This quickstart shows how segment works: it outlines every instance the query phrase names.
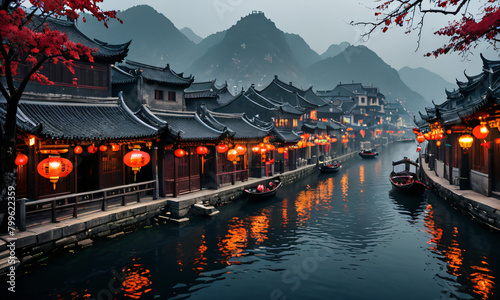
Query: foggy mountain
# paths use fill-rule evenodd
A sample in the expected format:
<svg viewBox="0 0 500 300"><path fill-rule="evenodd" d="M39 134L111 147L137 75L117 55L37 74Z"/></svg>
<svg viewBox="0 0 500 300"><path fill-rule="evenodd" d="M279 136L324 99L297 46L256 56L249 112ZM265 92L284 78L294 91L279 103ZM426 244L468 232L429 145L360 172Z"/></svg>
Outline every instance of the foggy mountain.
<svg viewBox="0 0 500 300"><path fill-rule="evenodd" d="M343 52L346 48L350 46L351 45L347 42L343 42L339 44L333 44L322 54L321 55L321 59L325 59L329 57L333 57Z"/></svg>
<svg viewBox="0 0 500 300"><path fill-rule="evenodd" d="M229 85L238 89L242 87L247 88L252 84L261 87L266 85L277 75L285 80L294 82L302 81L303 68L294 56L286 40L284 33L276 28L275 24L262 13L253 13L241 19L227 31L220 43L212 47L202 56L186 71L195 75L197 79L202 81L216 78L220 81L227 81Z"/></svg>
<svg viewBox="0 0 500 300"><path fill-rule="evenodd" d="M117 17L124 21L122 24L115 20L108 22L108 29L105 28L102 22L98 22L95 18L82 14L82 16L86 16L87 22L83 22L79 19L78 28L89 37L98 39L113 44L120 44L132 40L127 58L136 61L156 66L165 67L168 63L175 72L181 72L189 66L191 61L186 55L196 44L190 40L176 28L174 24L162 14L159 13L151 7L146 5L139 5L117 13Z"/></svg>
<svg viewBox="0 0 500 300"><path fill-rule="evenodd" d="M189 28L187 27L185 27L180 30L181 34L182 33L189 39L196 44L199 44L203 39L195 33Z"/></svg>
<svg viewBox="0 0 500 300"><path fill-rule="evenodd" d="M296 34L284 33L287 42L293 54L297 60L303 67L307 67L321 60L320 55L310 48L310 47L303 39L303 38Z"/></svg>
<svg viewBox="0 0 500 300"><path fill-rule="evenodd" d="M368 86L372 85L379 88L380 92L384 94L387 100L393 102L398 100L413 114L429 105L420 94L410 89L401 79L397 71L384 62L376 53L364 46L349 46L341 53L334 57L327 58L313 65L307 69L306 76L308 83L313 85L315 90L328 90L332 89L340 82L347 83L356 82Z"/></svg>
<svg viewBox="0 0 500 300"><path fill-rule="evenodd" d="M372 84L380 88L390 101L398 99L410 110L415 112L431 105L430 99L443 99L445 87L452 89L447 82L436 79L424 80L438 76L424 69L415 71L401 69L401 76L372 51L362 46L352 47L346 42L331 45L325 53L319 55L298 35L283 32L262 13L251 14L243 18L227 30L215 33L196 43L191 40L184 34L166 17L147 5L139 5L117 13L118 17L124 21L123 25L115 20L109 21L109 30L90 16L86 23L79 21L78 28L87 35L113 44L119 44L132 40L127 58L133 60L160 67L170 64L174 71L195 75L196 81L200 81L216 79L220 82L227 81L232 92L255 84L257 88L262 88L271 82L275 75L286 82L292 82L299 87L306 88L311 85L316 89L333 89L338 82L360 82L365 85ZM414 91L422 91L427 101ZM183 28L183 32L189 35L190 28ZM190 36L196 41L196 36Z"/></svg>
<svg viewBox="0 0 500 300"><path fill-rule="evenodd" d="M446 96L445 89L451 91L457 88L457 85L449 82L440 76L426 69L422 68L416 68L416 69L405 67L398 71L403 82L414 91L418 91L430 104L433 99L436 104L440 104L446 100Z"/></svg>

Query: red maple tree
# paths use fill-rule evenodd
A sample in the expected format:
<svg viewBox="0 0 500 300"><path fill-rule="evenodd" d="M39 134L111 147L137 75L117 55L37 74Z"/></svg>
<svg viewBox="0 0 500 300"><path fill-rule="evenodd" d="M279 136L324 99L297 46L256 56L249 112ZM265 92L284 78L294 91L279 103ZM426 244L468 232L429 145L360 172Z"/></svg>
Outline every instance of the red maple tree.
<svg viewBox="0 0 500 300"><path fill-rule="evenodd" d="M86 12L94 16L107 27L107 21L116 18L116 11L104 11L98 6L104 0L0 0L0 40L2 44L0 48L0 91L4 99L0 98L0 223L5 227L4 217L7 211L8 187L16 187L16 168L15 164L16 144L16 117L18 104L25 89L30 81L35 81L47 85L54 84L47 77L39 72L45 63L61 63L68 67L70 71L74 73L72 66L74 60L86 59L93 63L92 50L79 43L75 43L69 40L66 34L56 30L52 30L43 22L48 18L64 18L70 20L77 20L80 13ZM20 64L27 71L22 73L18 72ZM7 104L2 109L2 102Z"/></svg>
<svg viewBox="0 0 500 300"><path fill-rule="evenodd" d="M401 27L405 28L405 33L409 33L415 30L418 30L418 43L420 40L425 18L427 14L433 14L452 15L457 16L455 20L451 21L447 26L434 32L435 35L446 36L450 39L448 43L434 50L427 53L426 56L437 56L454 51L465 55L482 42L490 43L497 50L497 44L500 40L500 2L496 0L390 0L384 2L374 8L375 12L376 21L362 22L350 22L354 25L363 25L368 27L368 31L363 35L368 37L378 28L385 32L394 27ZM478 7L477 11L471 13L471 4Z"/></svg>

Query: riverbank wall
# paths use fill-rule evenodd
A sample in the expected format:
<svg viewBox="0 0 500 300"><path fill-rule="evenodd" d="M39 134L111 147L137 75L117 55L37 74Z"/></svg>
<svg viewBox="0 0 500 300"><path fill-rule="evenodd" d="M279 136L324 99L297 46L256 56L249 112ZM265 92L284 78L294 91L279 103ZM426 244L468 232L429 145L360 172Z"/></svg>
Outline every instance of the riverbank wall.
<svg viewBox="0 0 500 300"><path fill-rule="evenodd" d="M196 212L198 208L209 208L210 215L215 215L216 208L239 198L247 188L270 181L271 177L264 178L252 178L244 182L238 182L233 185L224 186L216 190L203 190L182 195L174 198L170 197L154 200L150 197L141 197L140 202L111 208L105 211L99 211L81 215L77 218L70 218L54 223L45 223L31 226L25 231L14 230L13 235L0 235L0 276L4 277L13 265L17 271L20 264L27 264L57 253L91 246L96 239L112 239L133 231L142 226L149 226L154 218L159 218L168 221L183 223L189 220L189 215ZM283 187L318 171L317 166L313 164L304 166L294 170L274 175L283 181ZM345 161L357 155L357 151L335 158L341 161Z"/></svg>
<svg viewBox="0 0 500 300"><path fill-rule="evenodd" d="M481 223L488 226L493 230L500 231L500 200L492 197L488 197L471 190L461 190L459 186L450 184L448 179L438 176L435 171L430 169L428 164L424 163L423 162L422 167L424 178L432 190L451 205L453 207L464 213L469 214L472 218Z"/></svg>

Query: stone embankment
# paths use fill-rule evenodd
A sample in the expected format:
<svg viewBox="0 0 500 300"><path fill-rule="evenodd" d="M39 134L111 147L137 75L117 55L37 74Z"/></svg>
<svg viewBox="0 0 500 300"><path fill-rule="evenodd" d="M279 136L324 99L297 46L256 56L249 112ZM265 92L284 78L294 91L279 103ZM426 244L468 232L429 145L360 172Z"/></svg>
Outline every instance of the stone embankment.
<svg viewBox="0 0 500 300"><path fill-rule="evenodd" d="M447 179L437 176L434 170L431 170L428 165L424 163L422 169L425 179L433 190L442 198L449 202L454 207L465 213L470 214L473 218L495 230L500 230L500 200L492 197L487 197L471 190L461 190L459 186L455 185L451 185Z"/></svg>

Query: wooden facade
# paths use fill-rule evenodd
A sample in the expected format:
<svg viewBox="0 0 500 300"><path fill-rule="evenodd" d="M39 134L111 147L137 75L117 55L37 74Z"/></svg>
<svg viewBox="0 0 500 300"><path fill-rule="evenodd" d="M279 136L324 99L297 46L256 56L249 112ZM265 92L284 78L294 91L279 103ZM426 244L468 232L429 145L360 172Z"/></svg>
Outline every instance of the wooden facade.
<svg viewBox="0 0 500 300"><path fill-rule="evenodd" d="M447 92L447 100L442 103L431 108L426 108L426 114L421 114L421 120L415 122L423 132L439 130L444 133L444 137L439 148L436 140L429 140L427 148L428 159L438 175L449 180L450 184L458 185L462 189L470 189L487 196L500 196L500 134L498 125L500 124L500 114L497 109L500 102L500 61L487 60L481 55L483 63L483 72L475 76L466 75L467 81L463 82L457 81L458 88L451 92ZM469 147L461 147L459 140L461 136L473 135L473 144ZM488 132L485 136L481 136L475 131L482 127Z"/></svg>

